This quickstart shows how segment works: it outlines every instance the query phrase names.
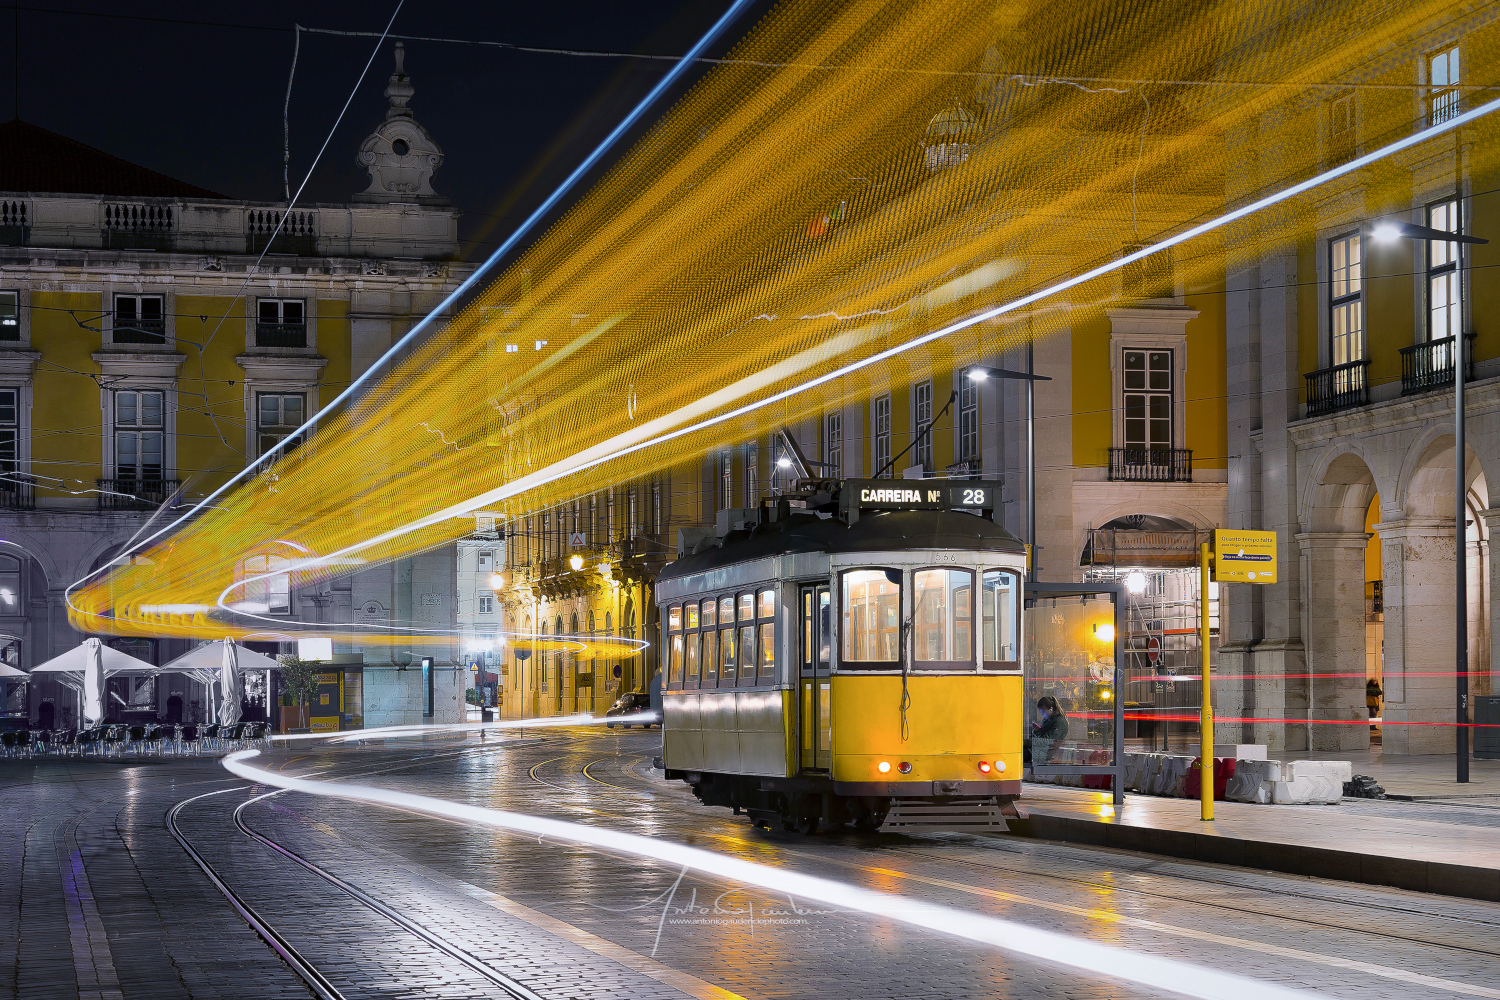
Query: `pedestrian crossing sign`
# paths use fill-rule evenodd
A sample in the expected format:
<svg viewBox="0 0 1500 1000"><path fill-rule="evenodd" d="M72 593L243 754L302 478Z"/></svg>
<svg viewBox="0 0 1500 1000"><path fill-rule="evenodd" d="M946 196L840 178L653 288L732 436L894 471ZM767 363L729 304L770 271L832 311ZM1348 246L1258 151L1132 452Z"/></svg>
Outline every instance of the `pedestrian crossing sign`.
<svg viewBox="0 0 1500 1000"><path fill-rule="evenodd" d="M1277 582L1278 567L1276 533L1272 531L1259 531L1219 529L1213 532L1213 581L1260 584L1273 584Z"/></svg>

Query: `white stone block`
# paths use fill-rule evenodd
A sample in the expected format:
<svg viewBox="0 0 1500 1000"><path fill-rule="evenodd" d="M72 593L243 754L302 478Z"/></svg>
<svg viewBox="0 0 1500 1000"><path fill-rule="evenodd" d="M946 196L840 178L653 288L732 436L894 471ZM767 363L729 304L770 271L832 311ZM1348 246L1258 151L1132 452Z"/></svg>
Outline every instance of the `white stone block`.
<svg viewBox="0 0 1500 1000"><path fill-rule="evenodd" d="M1333 778L1325 775L1299 777L1289 781L1285 780L1271 783L1271 804L1338 804L1342 797L1342 785Z"/></svg>
<svg viewBox="0 0 1500 1000"><path fill-rule="evenodd" d="M1238 760L1267 760L1267 746L1263 744L1214 744L1214 757L1219 758L1230 758Z"/></svg>
<svg viewBox="0 0 1500 1000"><path fill-rule="evenodd" d="M1277 761L1259 759L1237 760L1235 775L1228 780L1226 787L1226 800L1263 804L1270 804L1272 797L1272 786L1282 780L1282 764Z"/></svg>
<svg viewBox="0 0 1500 1000"><path fill-rule="evenodd" d="M1304 777L1313 778L1326 778L1337 781L1341 789L1343 783L1352 780L1352 762L1344 761L1314 761L1305 760L1290 762L1286 766L1287 780L1293 780Z"/></svg>
<svg viewBox="0 0 1500 1000"><path fill-rule="evenodd" d="M1127 753L1124 758L1125 768L1124 786L1126 790L1141 791L1144 781L1149 789L1149 776L1156 766L1154 761L1155 755L1142 753Z"/></svg>

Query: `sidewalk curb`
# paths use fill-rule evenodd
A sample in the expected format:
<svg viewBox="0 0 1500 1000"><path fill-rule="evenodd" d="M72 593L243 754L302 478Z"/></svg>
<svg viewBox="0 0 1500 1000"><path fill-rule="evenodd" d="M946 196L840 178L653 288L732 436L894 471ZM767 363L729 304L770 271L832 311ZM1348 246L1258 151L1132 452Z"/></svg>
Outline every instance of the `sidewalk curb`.
<svg viewBox="0 0 1500 1000"><path fill-rule="evenodd" d="M1139 852L1183 859L1487 901L1500 902L1500 870L1279 843L1239 839L1215 835L1122 825L1055 816L1031 810L1029 819L1007 821L1013 836Z"/></svg>

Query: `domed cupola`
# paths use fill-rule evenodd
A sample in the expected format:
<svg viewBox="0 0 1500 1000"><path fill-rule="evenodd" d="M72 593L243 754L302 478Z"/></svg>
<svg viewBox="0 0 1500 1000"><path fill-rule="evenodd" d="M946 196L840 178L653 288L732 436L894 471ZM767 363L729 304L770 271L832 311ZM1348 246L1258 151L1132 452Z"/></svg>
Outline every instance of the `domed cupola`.
<svg viewBox="0 0 1500 1000"><path fill-rule="evenodd" d="M404 44L398 41L395 47L395 69L384 92L390 103L384 122L361 144L356 163L370 173L371 183L365 191L353 196L355 202L415 202L432 205L449 204L431 188L431 178L444 159L444 153L414 116L407 104L415 92L410 79L404 71Z"/></svg>
<svg viewBox="0 0 1500 1000"><path fill-rule="evenodd" d="M960 165L967 161L972 145L977 139L980 128L978 117L958 103L952 107L941 111L929 121L922 144L924 149L927 168L933 172Z"/></svg>

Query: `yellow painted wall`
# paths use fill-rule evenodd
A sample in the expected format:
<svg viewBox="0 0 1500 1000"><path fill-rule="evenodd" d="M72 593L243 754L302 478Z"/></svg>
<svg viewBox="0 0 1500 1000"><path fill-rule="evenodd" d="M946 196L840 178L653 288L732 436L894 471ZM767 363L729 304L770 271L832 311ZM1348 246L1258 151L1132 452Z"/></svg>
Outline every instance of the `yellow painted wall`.
<svg viewBox="0 0 1500 1000"><path fill-rule="evenodd" d="M98 328L101 308L99 293L32 292L31 344L46 359L36 365L33 384L32 433L32 470L38 477L38 497L72 496L68 491L95 488L95 480L102 475L103 421L100 386L92 376L100 371L91 356L101 345L101 333L82 327L74 318Z"/></svg>
<svg viewBox="0 0 1500 1000"><path fill-rule="evenodd" d="M1194 469L1227 469L1227 425L1226 310L1225 296L1216 292L1186 296L1186 304L1201 314L1187 325L1186 424L1181 433L1182 446L1192 450Z"/></svg>
<svg viewBox="0 0 1500 1000"><path fill-rule="evenodd" d="M1382 545L1379 535L1375 532L1374 525L1380 521L1380 499L1378 493L1372 500L1367 510L1364 529L1370 536L1365 551L1365 583L1383 579L1382 561Z"/></svg>
<svg viewBox="0 0 1500 1000"><path fill-rule="evenodd" d="M1073 464L1080 468L1107 468L1113 439L1112 360L1110 354L1110 320L1100 312L1075 319L1072 329L1072 360ZM1038 464L1049 464L1039 452Z"/></svg>

